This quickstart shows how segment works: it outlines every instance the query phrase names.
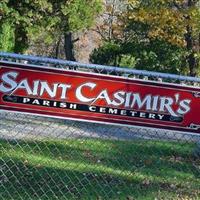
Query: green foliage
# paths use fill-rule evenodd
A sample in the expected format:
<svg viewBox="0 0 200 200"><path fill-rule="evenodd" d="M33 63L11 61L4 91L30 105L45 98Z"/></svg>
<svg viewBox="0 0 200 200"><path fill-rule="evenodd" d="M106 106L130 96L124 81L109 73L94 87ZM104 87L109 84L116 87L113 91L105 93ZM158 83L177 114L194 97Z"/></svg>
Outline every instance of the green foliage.
<svg viewBox="0 0 200 200"><path fill-rule="evenodd" d="M15 1L9 0L5 0L1 2L0 1L0 6L1 16L0 20L1 24L5 24L3 23L8 22L13 25L12 26L13 31L15 40L14 39L13 46L14 44L13 50L18 53L18 52L22 53L28 48L29 40L30 33L37 27L38 29L37 33L41 32L40 27L43 27L46 21L46 16L48 12L51 12L51 4L49 4L48 0L32 0L34 1L27 0ZM35 38L37 35L35 31L34 34ZM2 31L3 30L3 26L1 26Z"/></svg>
<svg viewBox="0 0 200 200"><path fill-rule="evenodd" d="M69 29L72 31L76 31L82 29L90 27L93 24L96 14L100 12L102 3L100 0L89 0L91 1L85 0L73 0L70 5L66 4L60 6L62 6L62 11L65 16L68 16Z"/></svg>
<svg viewBox="0 0 200 200"><path fill-rule="evenodd" d="M178 10L174 13L173 8L171 11L172 4L171 0L166 1L158 0L151 1L147 0L143 1L137 0L130 0L128 9L115 16L115 24L112 25L112 33L118 32L116 37L113 33L113 37L109 44L106 42L110 39L103 37L104 43L100 48L96 49L92 52L90 62L96 63L119 66L127 66L132 68L153 71L165 72L179 74L189 74L189 64L188 57L191 53L185 45L183 44L185 40L184 35L180 35L183 31L185 34L184 28L186 26L180 17L178 20L174 17L180 15L184 12ZM180 33L173 32L178 29L182 26L175 23L180 21L183 26ZM166 26L165 34L160 33L161 29L163 32ZM118 47L117 51L111 47L116 46ZM114 26L120 22L121 26ZM194 56L198 57L197 52ZM180 0L178 4L182 5ZM161 15L163 11L165 15ZM106 25L102 26L106 29ZM172 12L175 15L171 15Z"/></svg>
<svg viewBox="0 0 200 200"><path fill-rule="evenodd" d="M72 0L68 1L64 0L59 1L55 0L23 0L19 1L7 0L2 0L0 3L0 20L1 24L8 20L13 26L15 36L14 47L14 51L22 53L27 49L31 40L37 40L44 31L47 39L44 42L50 43L54 40L56 40L55 35L61 35L68 32L72 31L76 31L91 26L94 20L96 15L101 9L102 1L100 0ZM4 29L1 25L0 29Z"/></svg>
<svg viewBox="0 0 200 200"><path fill-rule="evenodd" d="M6 22L2 24L1 23L0 36L0 51L3 51L12 52L14 47L14 32L13 28L11 24L7 22Z"/></svg>
<svg viewBox="0 0 200 200"><path fill-rule="evenodd" d="M98 64L115 65L115 66L119 64L119 56L122 53L120 45L112 43L105 43L104 45L97 49L94 49L94 50L90 57L90 62Z"/></svg>
<svg viewBox="0 0 200 200"><path fill-rule="evenodd" d="M188 31L188 25L192 30L192 34L194 41L196 36L198 37L200 29L199 30L200 25L199 21L200 17L199 0L175 0L177 1L171 0L128 0L128 9L125 15L131 21L135 21L144 23L149 25L148 36L152 38L158 38L180 46L186 46L187 41L186 40L185 35Z"/></svg>
<svg viewBox="0 0 200 200"><path fill-rule="evenodd" d="M161 40L149 40L151 41L147 44L141 44L135 45L135 50L133 53L136 57L137 58L136 69L148 70L155 71L172 73L177 74L185 74L186 71L184 71L187 64L185 59L186 51L185 49Z"/></svg>
<svg viewBox="0 0 200 200"><path fill-rule="evenodd" d="M93 50L92 54L90 56L90 62L98 64L107 65L119 66L123 66L134 67L135 66L137 62L134 56L131 55L131 53L125 54L127 53L120 44L106 42L105 44L98 48Z"/></svg>
<svg viewBox="0 0 200 200"><path fill-rule="evenodd" d="M90 57L90 61L93 63L110 65L121 66L121 67L126 66L126 67L152 71L166 72L178 74L186 74L187 72L185 67L187 64L185 60L186 52L185 48L178 47L175 45L170 44L164 41L159 40L155 40L143 41L134 39L134 40L129 42L123 43L106 43L99 48L93 51Z"/></svg>
<svg viewBox="0 0 200 200"><path fill-rule="evenodd" d="M185 66L185 71L188 71L190 76L196 76L198 72L200 64L200 60L195 56L198 53L200 44L199 45L200 23L200 7L199 0L150 0L152 1L147 0L143 1L139 0L128 0L128 8L124 15L131 21L134 23L136 22L140 22L149 26L147 33L147 38L164 41L178 47L187 49L187 56L184 57L186 65Z"/></svg>

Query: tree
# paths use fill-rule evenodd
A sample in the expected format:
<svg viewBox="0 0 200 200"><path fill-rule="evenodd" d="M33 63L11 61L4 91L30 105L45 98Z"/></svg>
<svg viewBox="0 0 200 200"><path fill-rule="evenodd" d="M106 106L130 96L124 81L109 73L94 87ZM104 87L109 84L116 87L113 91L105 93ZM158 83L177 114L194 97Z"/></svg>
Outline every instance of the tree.
<svg viewBox="0 0 200 200"><path fill-rule="evenodd" d="M75 60L73 50L73 46L74 42L78 40L78 38L74 39L73 38L73 33L83 29L86 29L90 27L94 22L97 15L101 10L102 2L101 0L71 0L66 2L65 0L58 1L56 0L49 0L52 4L53 8L53 13L50 15L53 15L55 19L56 23L51 27L52 29L52 34L56 33L58 37L57 43L59 47L59 42L63 37L64 41L65 56L67 60L71 60L73 61Z"/></svg>
<svg viewBox="0 0 200 200"><path fill-rule="evenodd" d="M9 24L12 28L14 32L13 51L17 53L23 53L27 48L29 44L29 38L31 38L31 36L37 37L41 30L48 22L46 15L47 12L51 12L52 8L50 3L46 0L32 0L34 1L28 0L15 1L13 0L2 0L0 3L0 20L1 24ZM1 29L3 33L4 26L2 25Z"/></svg>
<svg viewBox="0 0 200 200"><path fill-rule="evenodd" d="M120 0L105 0L105 2L104 11L100 17L100 20L98 20L96 26L94 30L95 31L101 36L103 41L110 42L117 39L117 38L121 39L124 38L123 22L121 21L119 17L123 12L125 8L125 6L124 1Z"/></svg>
<svg viewBox="0 0 200 200"><path fill-rule="evenodd" d="M107 42L99 48L94 50L90 57L90 61L93 63L107 65L121 66L122 67L124 66L137 69L161 72L165 72L177 74L186 74L187 72L185 68L186 63L184 59L185 50L174 45L172 45L163 41L157 40L151 40L148 42L141 41L139 42L134 41L125 43L116 43Z"/></svg>
<svg viewBox="0 0 200 200"><path fill-rule="evenodd" d="M199 34L200 24L199 6L196 0L191 7L186 0L130 0L126 2L122 1L125 6L118 12L110 12L110 15L115 14L114 16L115 20L112 26L112 33L118 33L116 34L112 34L112 43L121 48L118 51L117 59L118 61L117 65L121 66L122 64L127 63L132 67L139 69L143 69L182 74L189 74L193 76L197 74L199 62L198 58L199 54ZM96 62L100 62L105 59L101 49L107 49L106 57L109 57L108 42L109 40L102 37L106 43L100 49L96 49L91 56L91 61ZM105 22L102 26L106 30L110 29ZM124 62L124 59L128 59L128 62ZM106 35L101 33L104 37Z"/></svg>
<svg viewBox="0 0 200 200"><path fill-rule="evenodd" d="M199 0L146 0L142 1L138 0L129 0L128 9L126 14L130 20L140 22L149 25L148 36L150 39L154 38L166 41L173 45L180 47L186 48L187 52L187 57L186 57L189 68L189 74L192 76L196 76L198 71L199 61L198 57L199 53L200 42L199 38L200 34L200 13Z"/></svg>
<svg viewBox="0 0 200 200"><path fill-rule="evenodd" d="M19 1L9 0L2 0L0 4L0 19L2 24L4 21L8 21L13 24L14 34L14 51L18 53L23 53L28 47L31 40L37 40L41 35L41 33L45 33L46 41L51 41L55 39L59 46L60 37L64 37L65 45L65 52L67 60L75 60L73 56L73 49L72 32L80 30L87 27L91 26L94 20L97 13L100 12L102 3L101 0L67 0L69 1L63 0L58 1L56 0L23 0ZM56 36L58 38L53 38Z"/></svg>

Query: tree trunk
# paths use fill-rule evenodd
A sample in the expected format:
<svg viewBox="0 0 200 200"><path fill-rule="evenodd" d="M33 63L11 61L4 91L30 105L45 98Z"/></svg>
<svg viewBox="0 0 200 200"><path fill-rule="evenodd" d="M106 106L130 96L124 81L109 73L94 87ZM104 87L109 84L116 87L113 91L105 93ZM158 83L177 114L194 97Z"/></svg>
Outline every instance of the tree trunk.
<svg viewBox="0 0 200 200"><path fill-rule="evenodd" d="M17 53L23 53L27 50L28 46L28 39L27 34L24 28L22 27L16 27L15 30L15 37L14 52Z"/></svg>
<svg viewBox="0 0 200 200"><path fill-rule="evenodd" d="M55 53L55 58L58 59L59 57L59 51L61 40L61 39L60 37L57 43L56 42Z"/></svg>
<svg viewBox="0 0 200 200"><path fill-rule="evenodd" d="M194 42L192 36L192 29L188 24L187 29L187 33L185 38L187 46L187 51L188 49L189 54L187 58L188 63L189 67L189 72L190 76L196 76L197 74L196 67L197 69L197 61L195 57L195 53L193 49Z"/></svg>
<svg viewBox="0 0 200 200"><path fill-rule="evenodd" d="M64 44L65 54L66 60L75 61L77 60L75 59L73 50L74 46L73 47L72 33L70 32L66 33L64 35Z"/></svg>
<svg viewBox="0 0 200 200"><path fill-rule="evenodd" d="M187 49L189 53L188 57L187 58L188 63L189 67L189 72L190 76L195 76L197 75L197 71L198 63L196 57L195 59L195 55L194 44L195 46L194 40L192 34L193 31L191 26L189 25L188 24L186 30L187 32L185 36L185 40L187 45ZM194 4L195 3L191 0L188 0L188 8L192 7ZM190 20L190 18L189 14L186 19Z"/></svg>
<svg viewBox="0 0 200 200"><path fill-rule="evenodd" d="M195 53L193 50L192 53L189 54L188 58L188 62L189 66L190 76L195 76L193 77L197 76L197 71L198 63L196 58L195 57Z"/></svg>

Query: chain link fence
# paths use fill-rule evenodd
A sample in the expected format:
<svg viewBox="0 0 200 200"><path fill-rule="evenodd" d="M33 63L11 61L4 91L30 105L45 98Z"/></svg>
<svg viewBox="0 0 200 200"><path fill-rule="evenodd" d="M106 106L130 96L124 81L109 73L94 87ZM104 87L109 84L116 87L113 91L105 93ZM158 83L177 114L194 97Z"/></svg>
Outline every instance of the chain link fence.
<svg viewBox="0 0 200 200"><path fill-rule="evenodd" d="M91 199L126 199L130 200L141 199L200 199L200 136L196 134L187 134L179 132L142 128L141 127L135 128L116 126L49 118L9 112L0 111L0 199L6 200L31 199L51 200L58 199L82 199L86 200ZM199 86L200 79L195 78L133 70L122 68L118 68L94 65L87 65L51 59L0 53L1 60L9 62L17 62L35 65L45 65L51 67L63 68L73 70L130 77L136 79L141 79L158 81Z"/></svg>

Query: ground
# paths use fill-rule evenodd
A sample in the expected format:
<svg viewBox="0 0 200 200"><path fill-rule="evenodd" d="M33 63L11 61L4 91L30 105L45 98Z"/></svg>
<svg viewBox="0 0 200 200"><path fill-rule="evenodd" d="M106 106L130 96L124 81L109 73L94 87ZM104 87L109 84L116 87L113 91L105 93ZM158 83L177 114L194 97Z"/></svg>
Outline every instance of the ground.
<svg viewBox="0 0 200 200"><path fill-rule="evenodd" d="M48 199L85 199L136 199L140 200L161 199L185 199L200 199L200 160L193 157L193 153L195 144L191 142L184 142L149 140L136 139L131 141L125 140L122 141L116 140L82 138L58 140L42 139L36 141L30 140L14 140L0 139L1 157L1 171L4 173L1 176L0 195L0 199L10 200L11 199L39 199L43 200Z"/></svg>

